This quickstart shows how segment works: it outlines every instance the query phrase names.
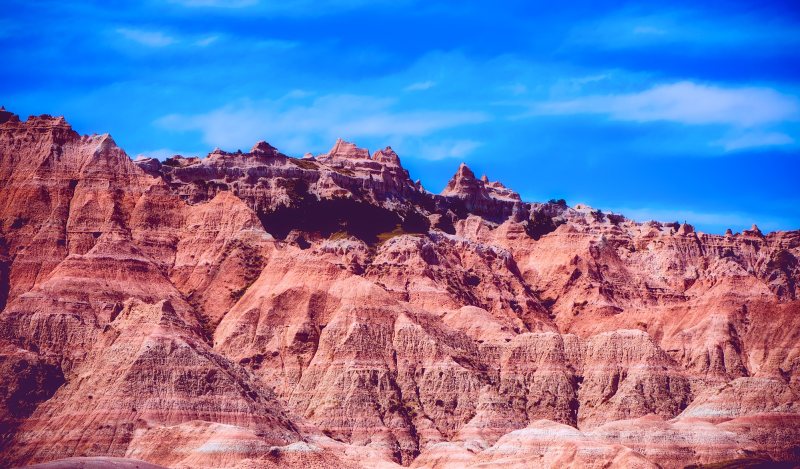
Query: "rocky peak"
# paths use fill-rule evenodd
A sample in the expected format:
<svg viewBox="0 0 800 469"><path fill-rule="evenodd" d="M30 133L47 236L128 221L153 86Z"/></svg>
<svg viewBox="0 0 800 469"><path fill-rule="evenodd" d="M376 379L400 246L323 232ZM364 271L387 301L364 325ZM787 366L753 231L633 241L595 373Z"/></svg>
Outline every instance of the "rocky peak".
<svg viewBox="0 0 800 469"><path fill-rule="evenodd" d="M764 235L756 224L753 224L751 228L748 230L743 230L743 234L745 235L761 237Z"/></svg>
<svg viewBox="0 0 800 469"><path fill-rule="evenodd" d="M482 182L476 179L474 173L463 161L459 166L456 172L440 195L448 197L457 197L461 198L465 197L482 196L484 186Z"/></svg>
<svg viewBox="0 0 800 469"><path fill-rule="evenodd" d="M223 150L218 147L216 147L207 155L208 157L209 158L213 158L228 155L228 152L227 152Z"/></svg>
<svg viewBox="0 0 800 469"><path fill-rule="evenodd" d="M459 166L454 178L467 179L475 179L475 175L473 171L466 165L463 161Z"/></svg>
<svg viewBox="0 0 800 469"><path fill-rule="evenodd" d="M691 225L684 222L678 229L677 234L682 235L688 235L694 232L694 227Z"/></svg>
<svg viewBox="0 0 800 469"><path fill-rule="evenodd" d="M10 120L14 120L15 118L18 122L19 119L17 115L13 113L6 110L4 106L0 106L0 124L2 124Z"/></svg>
<svg viewBox="0 0 800 469"><path fill-rule="evenodd" d="M73 133L72 128L61 115L56 117L46 114L38 116L29 116L27 120L21 121L17 115L2 108L0 111L0 124L4 124L10 130L14 131L37 130L41 131L44 130L56 129L66 131ZM79 136L75 132L75 137Z"/></svg>
<svg viewBox="0 0 800 469"><path fill-rule="evenodd" d="M161 168L162 164L157 158L148 157L144 155L140 155L134 160L134 164L136 165L146 173L152 176L158 176Z"/></svg>
<svg viewBox="0 0 800 469"><path fill-rule="evenodd" d="M53 116L46 114L38 116L29 116L25 123L28 127L35 128L48 128L72 130L71 125L67 122L63 116Z"/></svg>
<svg viewBox="0 0 800 469"><path fill-rule="evenodd" d="M0 112L0 130L5 144L14 146L26 141L25 146L30 146L32 141L42 145L61 145L67 142L81 139L79 134L73 130L63 117L54 117L50 115L30 116L26 121L21 121L17 115L4 110Z"/></svg>
<svg viewBox="0 0 800 469"><path fill-rule="evenodd" d="M181 155L175 155L175 156L168 158L164 161L163 166L174 168L181 168L201 164L202 160L197 157L185 157ZM209 154L209 158L211 158L215 155L221 155L221 153L213 152ZM140 162L135 162L138 164Z"/></svg>
<svg viewBox="0 0 800 469"><path fill-rule="evenodd" d="M479 179L476 178L474 173L465 163L461 163L456 173L441 194L447 197L470 198L487 198L514 201L521 201L519 194L505 187L502 183L489 181L488 177L484 175Z"/></svg>
<svg viewBox="0 0 800 469"><path fill-rule="evenodd" d="M492 182L485 176L480 179L476 178L474 173L465 163L461 163L456 173L442 192L442 196L460 199L464 201L468 210L496 221L501 221L511 216L514 210L514 204L522 203L519 195L498 182Z"/></svg>
<svg viewBox="0 0 800 469"><path fill-rule="evenodd" d="M492 197L505 199L517 201L521 201L520 195L514 191L508 188L499 181L488 181L488 178L485 183L486 187L490 190Z"/></svg>
<svg viewBox="0 0 800 469"><path fill-rule="evenodd" d="M274 147L265 141L259 141L251 148L250 153L254 155L259 155L274 156L279 154L278 150Z"/></svg>
<svg viewBox="0 0 800 469"><path fill-rule="evenodd" d="M397 166L401 166L399 157L395 151L388 145L385 149L379 150L374 153L372 157L374 161L382 163L386 165Z"/></svg>
<svg viewBox="0 0 800 469"><path fill-rule="evenodd" d="M320 155L320 159L370 159L369 151L366 149L357 147L355 144L345 141L338 138L332 149L326 154Z"/></svg>

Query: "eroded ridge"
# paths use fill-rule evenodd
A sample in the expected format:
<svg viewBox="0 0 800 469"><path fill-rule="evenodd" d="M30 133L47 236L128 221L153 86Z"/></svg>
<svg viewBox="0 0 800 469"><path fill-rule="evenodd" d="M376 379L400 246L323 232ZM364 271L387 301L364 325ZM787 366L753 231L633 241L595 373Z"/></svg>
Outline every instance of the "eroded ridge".
<svg viewBox="0 0 800 469"><path fill-rule="evenodd" d="M3 110L0 119L0 465L18 466L76 457L81 464L149 464L167 467L569 467L676 467L749 458L800 462L800 300L800 232L704 234L687 224L635 221L580 205L524 202L516 192L461 165L442 193L434 194L412 179L391 147L372 153L340 139L327 154L292 158L261 141L248 152L215 150L204 158L130 159L108 135L80 136L61 117L39 116L23 120Z"/></svg>

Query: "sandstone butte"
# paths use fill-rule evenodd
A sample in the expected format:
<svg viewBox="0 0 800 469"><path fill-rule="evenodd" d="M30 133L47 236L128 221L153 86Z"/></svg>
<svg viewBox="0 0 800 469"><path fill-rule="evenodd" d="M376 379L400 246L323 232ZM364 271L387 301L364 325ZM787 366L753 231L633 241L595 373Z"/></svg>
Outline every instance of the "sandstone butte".
<svg viewBox="0 0 800 469"><path fill-rule="evenodd" d="M59 116L19 117L3 110L0 123L0 466L48 468L241 468L682 467L740 460L800 462L800 231L763 233L757 227L735 234L701 234L687 224L631 221L619 215L556 201L530 204L502 184L478 177L463 164L441 194L433 194L411 179L390 147L372 153L341 140L326 154L291 159L263 141L247 152L212 151L206 158L132 159L107 135L80 136Z"/></svg>

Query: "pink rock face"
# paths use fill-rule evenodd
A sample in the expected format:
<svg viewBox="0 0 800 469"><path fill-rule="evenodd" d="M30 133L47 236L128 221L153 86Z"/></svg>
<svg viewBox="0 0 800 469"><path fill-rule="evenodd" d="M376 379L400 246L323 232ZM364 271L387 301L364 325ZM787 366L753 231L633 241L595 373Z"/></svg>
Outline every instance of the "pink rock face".
<svg viewBox="0 0 800 469"><path fill-rule="evenodd" d="M362 159L369 159L370 155L368 149L358 148L355 144L338 139L332 149L326 155L320 155L319 159L328 160L326 159L335 160Z"/></svg>
<svg viewBox="0 0 800 469"><path fill-rule="evenodd" d="M163 466L157 466L143 461L123 458L99 457L80 457L78 458L69 458L38 464L27 466L26 469L163 469Z"/></svg>
<svg viewBox="0 0 800 469"><path fill-rule="evenodd" d="M61 118L42 116L23 121L6 111L0 112L0 465L50 467L169 467L173 468L264 467L680 467L749 458L800 462L800 233L752 230L720 236L698 233L690 224L638 223L580 205L523 202L517 193L462 166L440 196L413 182L391 147L371 152L340 140L327 154L291 159L263 141L246 153L215 150L204 158L131 159L107 136L81 137Z"/></svg>
<svg viewBox="0 0 800 469"><path fill-rule="evenodd" d="M505 187L501 182L491 182L484 176L478 180L472 170L462 163L453 177L442 192L442 196L462 201L469 212L474 213L495 221L500 221L506 219L513 213L521 210L521 200L519 194Z"/></svg>

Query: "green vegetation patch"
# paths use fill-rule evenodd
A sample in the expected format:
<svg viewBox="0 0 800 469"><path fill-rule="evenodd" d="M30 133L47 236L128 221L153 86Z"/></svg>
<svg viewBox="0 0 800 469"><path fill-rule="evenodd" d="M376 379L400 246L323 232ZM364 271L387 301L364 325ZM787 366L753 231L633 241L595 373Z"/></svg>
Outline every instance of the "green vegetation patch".
<svg viewBox="0 0 800 469"><path fill-rule="evenodd" d="M306 159L302 159L290 158L289 161L295 165L303 169L310 170L316 170L320 167L317 162Z"/></svg>

